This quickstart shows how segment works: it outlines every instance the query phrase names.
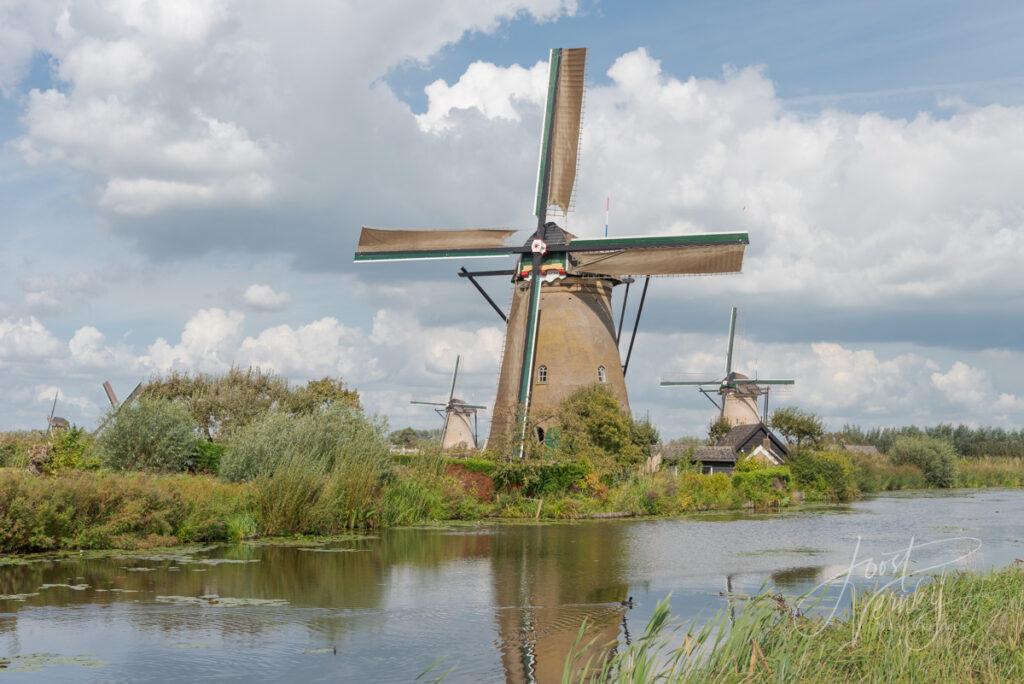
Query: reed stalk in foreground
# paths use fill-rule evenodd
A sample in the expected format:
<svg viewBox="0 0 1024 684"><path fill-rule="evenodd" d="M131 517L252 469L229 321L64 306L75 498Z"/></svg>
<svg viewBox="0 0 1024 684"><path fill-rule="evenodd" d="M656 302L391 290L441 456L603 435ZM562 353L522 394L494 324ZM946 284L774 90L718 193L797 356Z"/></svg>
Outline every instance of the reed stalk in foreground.
<svg viewBox="0 0 1024 684"><path fill-rule="evenodd" d="M841 618L802 617L781 597L764 594L750 601L730 625L727 611L699 627L672 626L667 598L659 603L642 637L600 663L580 656L594 651L593 644L583 645L585 626L565 663L563 683L582 682L980 682L1024 681L1024 568L1019 565L985 574L953 574L933 579L912 594L881 592L860 596Z"/></svg>

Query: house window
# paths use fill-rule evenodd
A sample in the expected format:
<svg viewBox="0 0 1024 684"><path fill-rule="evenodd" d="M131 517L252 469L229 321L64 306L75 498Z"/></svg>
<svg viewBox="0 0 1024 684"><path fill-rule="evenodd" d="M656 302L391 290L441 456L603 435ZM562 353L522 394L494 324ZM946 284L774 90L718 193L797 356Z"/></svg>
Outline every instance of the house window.
<svg viewBox="0 0 1024 684"><path fill-rule="evenodd" d="M539 365L537 373L537 380L539 384L543 384L547 382L548 371L546 365Z"/></svg>
<svg viewBox="0 0 1024 684"><path fill-rule="evenodd" d="M597 371L598 383L606 383L606 368L602 365L598 367Z"/></svg>
<svg viewBox="0 0 1024 684"><path fill-rule="evenodd" d="M536 435L538 443L544 444L545 439L545 432L542 427L538 426L536 429Z"/></svg>

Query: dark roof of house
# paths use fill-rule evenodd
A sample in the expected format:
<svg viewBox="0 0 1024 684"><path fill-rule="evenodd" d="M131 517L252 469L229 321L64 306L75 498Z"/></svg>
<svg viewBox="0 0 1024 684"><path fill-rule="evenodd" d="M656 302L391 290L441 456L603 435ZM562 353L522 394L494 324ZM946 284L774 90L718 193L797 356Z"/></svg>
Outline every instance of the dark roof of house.
<svg viewBox="0 0 1024 684"><path fill-rule="evenodd" d="M755 424L735 426L717 442L716 446L724 446L729 447L738 452L745 452L753 449L762 442L765 437L769 438L775 451L784 456L788 455L788 446L761 422Z"/></svg>
<svg viewBox="0 0 1024 684"><path fill-rule="evenodd" d="M704 463L715 462L735 463L737 459L737 453L732 447L726 446L702 446L695 449L691 460Z"/></svg>

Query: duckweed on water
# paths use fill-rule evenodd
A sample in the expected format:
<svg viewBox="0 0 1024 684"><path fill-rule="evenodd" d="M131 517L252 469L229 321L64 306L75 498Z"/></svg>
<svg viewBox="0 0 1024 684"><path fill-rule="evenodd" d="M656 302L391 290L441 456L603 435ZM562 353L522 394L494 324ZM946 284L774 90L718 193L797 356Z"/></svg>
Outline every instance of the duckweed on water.
<svg viewBox="0 0 1024 684"><path fill-rule="evenodd" d="M40 590L54 588L65 588L76 591L83 591L91 586L87 584L80 584L52 583L44 584L39 587Z"/></svg>
<svg viewBox="0 0 1024 684"><path fill-rule="evenodd" d="M24 601L28 598L34 597L39 595L38 592L30 592L32 593L10 594L0 594L0 601Z"/></svg>

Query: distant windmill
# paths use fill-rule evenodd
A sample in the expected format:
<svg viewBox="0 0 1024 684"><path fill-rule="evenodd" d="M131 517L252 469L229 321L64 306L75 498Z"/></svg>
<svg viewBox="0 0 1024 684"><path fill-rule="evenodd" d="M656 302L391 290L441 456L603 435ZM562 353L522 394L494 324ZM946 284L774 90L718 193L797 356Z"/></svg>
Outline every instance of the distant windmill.
<svg viewBox="0 0 1024 684"><path fill-rule="evenodd" d="M49 433L54 430L63 429L70 429L70 424L65 417L54 416L57 403L59 394L59 389L55 394L51 409L47 421L47 432Z"/></svg>
<svg viewBox="0 0 1024 684"><path fill-rule="evenodd" d="M495 257L515 260L511 268L471 272L463 268L458 272L475 286L505 323L506 335L488 443L501 450L508 444L522 457L527 436L544 443L547 430L556 425L559 405L577 389L596 383L606 384L624 411L629 409L625 378L651 275L704 275L740 272L748 237L744 232L578 238L547 219L553 206L565 217L573 202L584 97L586 48L557 48L550 52L548 85L533 210L536 221L526 242L510 242L515 229L384 229L363 227L354 258L356 262L377 263L396 261ZM625 360L621 359L612 306L612 288L632 282L632 276L645 276L644 284ZM513 290L508 313L498 306L475 279L484 276L511 276ZM452 188L454 198L461 190Z"/></svg>
<svg viewBox="0 0 1024 684"><path fill-rule="evenodd" d="M694 380L662 380L660 386L696 386L719 410L721 415L731 426L755 424L759 422L767 422L769 390L771 386L792 385L796 382L791 379L753 379L732 370L735 331L738 309L732 306L729 330L728 347L726 360L725 377L720 379ZM758 411L757 398L764 395L763 415ZM717 391L721 398L721 405L711 397L709 391Z"/></svg>
<svg viewBox="0 0 1024 684"><path fill-rule="evenodd" d="M457 356L448 402L411 401L410 404L444 407L434 409L444 420L441 442L442 449L469 448L477 449L477 411L486 410L486 406L466 404L463 400L454 397L459 365L462 356Z"/></svg>

